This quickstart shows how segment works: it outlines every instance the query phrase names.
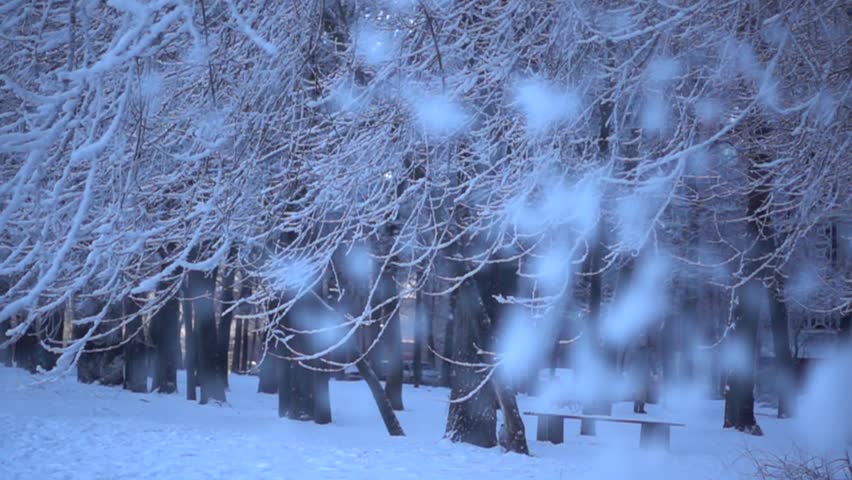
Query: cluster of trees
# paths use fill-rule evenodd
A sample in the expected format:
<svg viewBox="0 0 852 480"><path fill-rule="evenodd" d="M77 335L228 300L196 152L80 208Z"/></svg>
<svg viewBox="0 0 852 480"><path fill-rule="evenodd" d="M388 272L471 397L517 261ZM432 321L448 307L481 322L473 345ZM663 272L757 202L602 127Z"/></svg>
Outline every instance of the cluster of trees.
<svg viewBox="0 0 852 480"><path fill-rule="evenodd" d="M522 378L551 361L559 339L570 333L573 367L599 376L615 370L619 351L644 334L659 338L666 352L739 347L728 383L726 423L756 433L753 392L757 321L768 303L777 361L789 382L791 307L849 319L850 216L849 7L843 2L704 1L692 2L397 1L257 2L207 0L16 2L1 7L0 146L0 347L26 353L27 362L62 373L76 364L79 378L146 390L146 348L155 348L154 386L163 393L176 391L181 330L186 338L187 395L225 401L229 352L236 367L246 366L248 338L259 335L264 357L260 390L280 392L280 415L329 422L328 375L355 365L370 385L391 434L403 434L392 410L403 408L399 313L402 299L415 296L421 324L436 301L449 303L446 350L453 398L446 429L451 439L493 447L499 404L512 450L527 451L514 394ZM589 411L605 411L612 397L597 382L586 393ZM378 377L368 361L376 348L386 349L391 366ZM789 289L786 280L804 268L813 274ZM73 318L73 333L62 338L62 318Z"/></svg>

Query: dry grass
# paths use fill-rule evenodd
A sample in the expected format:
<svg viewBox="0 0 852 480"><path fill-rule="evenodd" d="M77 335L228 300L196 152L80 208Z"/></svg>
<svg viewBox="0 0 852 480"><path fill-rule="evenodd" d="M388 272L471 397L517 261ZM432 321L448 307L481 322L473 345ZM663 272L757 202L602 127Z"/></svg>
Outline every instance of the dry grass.
<svg viewBox="0 0 852 480"><path fill-rule="evenodd" d="M852 462L848 453L844 456L832 458L809 453L801 448L796 448L792 453L781 454L749 450L744 454L754 466L755 479L768 480L852 480Z"/></svg>

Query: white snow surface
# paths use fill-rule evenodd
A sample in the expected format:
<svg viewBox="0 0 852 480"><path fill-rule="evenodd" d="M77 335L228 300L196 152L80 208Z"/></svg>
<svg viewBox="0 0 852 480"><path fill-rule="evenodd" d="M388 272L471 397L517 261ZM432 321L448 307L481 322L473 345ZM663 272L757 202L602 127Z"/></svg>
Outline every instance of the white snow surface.
<svg viewBox="0 0 852 480"><path fill-rule="evenodd" d="M504 453L498 448L486 449L442 440L446 419L448 391L440 387L404 388L405 411L397 412L408 437L388 437L365 382L331 382L333 424L323 425L277 418L277 396L256 393L257 377L231 375L227 405L200 405L186 400L182 392L176 395L135 394L113 387L78 384L72 376L43 384L22 370L0 367L0 471L5 479L33 478L44 479L200 478L363 479L472 479L605 479L650 478L730 479L752 478L753 466L743 455L747 449L780 454L793 447L794 426L788 421L775 419L770 410L760 410L757 417L767 436L757 438L721 428L723 402L684 396L673 406L649 405L649 416L685 422L688 427L672 429L671 452L652 452L638 449L639 426L599 422L597 437L579 437L579 421L566 420L564 444L554 445L535 441L535 418L524 416L531 456ZM630 403L618 403L613 411L618 416L632 416ZM520 409L532 408L537 399L519 395Z"/></svg>

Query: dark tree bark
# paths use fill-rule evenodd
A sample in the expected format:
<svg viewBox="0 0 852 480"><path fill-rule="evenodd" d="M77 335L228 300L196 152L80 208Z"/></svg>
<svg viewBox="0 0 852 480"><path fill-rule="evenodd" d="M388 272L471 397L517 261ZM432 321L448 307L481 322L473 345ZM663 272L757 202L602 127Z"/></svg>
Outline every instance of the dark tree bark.
<svg viewBox="0 0 852 480"><path fill-rule="evenodd" d="M177 392L177 369L180 357L180 299L172 296L151 319L151 335L154 346L154 370L152 390L160 393L169 394Z"/></svg>
<svg viewBox="0 0 852 480"><path fill-rule="evenodd" d="M313 411L314 422L318 424L326 424L331 423L332 419L329 384L329 374L322 372L313 372L314 412Z"/></svg>
<svg viewBox="0 0 852 480"><path fill-rule="evenodd" d="M216 357L217 373L225 388L229 387L228 378L228 361L230 342L230 334L234 312L230 310L234 302L234 289L235 271L232 267L227 275L224 276L223 281L221 304L221 316L218 328L217 337L218 347L216 351Z"/></svg>
<svg viewBox="0 0 852 480"><path fill-rule="evenodd" d="M378 309L377 318L381 323L375 323L369 331L370 341L381 335L378 342L368 356L373 364L374 371L378 373L379 378L385 380L385 391L395 410L403 410L402 389L403 371L401 341L401 328L398 313L392 313L399 300L394 300ZM376 294L373 298L373 307L375 308L397 295L397 287L394 277L395 268L391 267L382 274Z"/></svg>
<svg viewBox="0 0 852 480"><path fill-rule="evenodd" d="M13 354L14 344L10 343L0 349L0 363L7 367L13 367ZM4 321L0 322L0 346L10 339L6 335L7 331L12 327L11 323L12 319L11 318ZM8 282L4 279L0 278L0 296L4 296L7 294L9 286Z"/></svg>
<svg viewBox="0 0 852 480"><path fill-rule="evenodd" d="M588 347L590 351L595 353L604 364L608 364L607 357L607 350L602 343L599 335L602 294L602 276L599 272L604 246L603 229L599 228L598 236L590 253L586 270L590 274L589 297L589 314L586 328ZM597 392L597 397L590 402L584 403L582 409L583 414L596 415L611 415L612 411L611 399L603 392ZM581 435L596 435L595 421L581 421Z"/></svg>
<svg viewBox="0 0 852 480"><path fill-rule="evenodd" d="M322 424L331 423L331 398L329 397L328 376L325 372L317 371L322 367L322 363L316 360L301 362L289 359L284 359L278 362L279 374L278 397L278 415L287 417L294 420L312 420L317 423ZM294 309L285 319L286 327L298 330L309 326L305 324L293 323L295 318L306 319L312 317L317 311L310 307L319 307L306 299L298 303ZM305 338L305 335L295 334L291 340L290 346L297 352L309 354L316 351L316 345L312 345L311 338ZM285 352L283 348L281 352L290 355L294 352Z"/></svg>
<svg viewBox="0 0 852 480"><path fill-rule="evenodd" d="M284 371L280 376L281 380L286 380L286 385L279 384L279 398L285 395L289 398L285 402L288 406L287 417L294 420L314 420L315 406L315 390L314 371L306 368L297 361L286 359L279 367ZM306 300L299 301L292 311L284 318L285 328L301 329L309 325L302 323L315 315L315 311L310 308L310 302ZM289 346L297 352L304 353L311 353L308 343L309 338L297 333L290 341ZM282 346L281 353L289 356L294 354Z"/></svg>
<svg viewBox="0 0 852 480"><path fill-rule="evenodd" d="M37 332L33 325L27 329L26 333L19 338L15 344L14 353L14 363L16 367L24 369L31 373L36 373L39 362L38 359L38 353L39 345Z"/></svg>
<svg viewBox="0 0 852 480"><path fill-rule="evenodd" d="M605 229L601 218L589 256L587 268L587 273L591 274L589 294L589 316L585 331L590 351L595 352L599 355L599 360L606 364L614 365L615 361L610 361L606 346L602 344L599 333L602 295L602 275L599 271L605 248ZM602 159L608 160L610 156L611 123L614 106L611 100L606 99L599 105L600 115L600 122L598 140L599 153ZM596 392L598 397L583 405L583 414L611 415L612 408L611 399L603 392ZM595 435L595 422L582 421L581 426L581 435ZM609 78L605 80L609 88L613 87L613 79ZM613 57L607 56L607 64L614 64ZM612 49L612 44L606 46Z"/></svg>
<svg viewBox="0 0 852 480"><path fill-rule="evenodd" d="M207 275L203 272L189 272L190 284L195 293L194 297L197 357L198 362L197 367L200 390L199 404L206 404L211 400L219 402L226 402L225 386L218 368L220 364L218 357L219 346L215 318L214 300L216 269L211 274Z"/></svg>
<svg viewBox="0 0 852 480"><path fill-rule="evenodd" d="M789 323L786 305L783 298L784 292L784 279L779 271L775 270L768 284L764 283L765 294L768 301L774 348L776 377L775 386L778 393L778 404L777 417L782 418L790 417L795 387L795 364L790 350ZM750 238L756 240L754 257L748 261L748 271L753 272L765 258L776 250L776 238L768 212L769 190L761 186L754 189L750 192L748 200L748 212L749 216L748 229ZM750 180L760 183L760 165L769 159L769 155L756 155L753 160L749 173ZM756 424L754 429L760 434L760 428ZM755 323L757 319L755 311Z"/></svg>
<svg viewBox="0 0 852 480"><path fill-rule="evenodd" d="M391 315L394 305L387 306L388 320L387 331L385 334L388 338L388 373L385 385L385 390L388 397L394 410L400 411L404 409L402 397L403 376L402 345L400 318L399 317L399 311Z"/></svg>
<svg viewBox="0 0 852 480"><path fill-rule="evenodd" d="M451 399L445 435L453 442L462 442L488 448L497 446L495 398L494 390L483 384L485 377L478 369L454 363L451 372ZM473 280L467 279L453 294L453 310L455 318L454 353L452 359L460 363L479 363L476 352L476 345L479 341L481 326L485 316L480 301L480 295ZM468 397L473 391L477 392L463 401L455 401Z"/></svg>
<svg viewBox="0 0 852 480"><path fill-rule="evenodd" d="M279 392L279 379L281 375L286 375L286 372L279 372L282 368L281 363L282 359L280 363L273 355L267 354L261 361L259 370L258 393L274 394Z"/></svg>
<svg viewBox="0 0 852 480"><path fill-rule="evenodd" d="M453 354L454 336L456 319L448 318L445 324L445 328L444 343L441 355L444 358L452 358ZM448 362L444 360L441 360L441 373L440 382L441 386L448 387L450 386L452 373L452 365Z"/></svg>
<svg viewBox="0 0 852 480"><path fill-rule="evenodd" d="M34 374L40 370L51 370L56 364L59 354L52 353L43 346L42 341L50 347L61 346L62 314L60 310L43 319L37 319L19 339L9 353L10 358L18 368L22 368Z"/></svg>
<svg viewBox="0 0 852 480"><path fill-rule="evenodd" d="M290 363L288 360L275 358L275 360L278 377L277 389L278 397L278 411L279 417L287 417L294 406L290 396L291 387L290 382L291 378L290 373Z"/></svg>
<svg viewBox="0 0 852 480"><path fill-rule="evenodd" d="M386 356L384 352L386 341L379 338L378 342L367 355L367 359L370 363L373 370L381 381L385 379L384 367L381 360ZM365 351L369 348L378 336L381 327L375 319L375 315L380 315L373 312L374 317L372 319L374 322L360 329L359 333L360 339L359 349Z"/></svg>
<svg viewBox="0 0 852 480"><path fill-rule="evenodd" d="M434 326L435 304L437 299L433 296L424 301L425 311L424 315L425 317L425 326L427 338L427 347L426 355L429 364L433 367L435 366L435 354L436 348L434 334Z"/></svg>
<svg viewBox="0 0 852 480"><path fill-rule="evenodd" d="M82 383L98 383L102 385L122 385L124 381L125 362L123 349L119 347L121 340L121 333L119 329L108 334L104 337L88 341L77 362L77 380ZM121 304L110 307L103 321L95 330L94 335L105 334L114 327L114 320L120 316ZM93 300L85 300L75 308L75 317L80 318L91 316L99 312L102 306ZM75 325L72 333L76 339L83 338L90 325Z"/></svg>
<svg viewBox="0 0 852 480"><path fill-rule="evenodd" d="M249 320L244 318L237 318L235 328L234 350L232 361L232 371L243 373L247 372L248 336L247 332L248 328ZM242 277L239 284L239 299L242 300L248 299L251 295L251 287L247 278ZM249 309L248 304L243 303L238 310L240 314L247 314Z"/></svg>
<svg viewBox="0 0 852 480"><path fill-rule="evenodd" d="M517 262L505 262L486 266L474 277L475 283L485 312L491 321L490 328L481 332L484 348L493 351L495 343L495 333L501 324L506 321L508 310L506 305L500 303L496 300L497 296L509 296L518 294L518 287ZM501 435L500 442L505 450L528 455L529 451L526 439L525 428L517 404L514 390L506 385L505 380L499 377L492 377L491 384L503 415L505 431L505 435ZM530 365L530 370L536 373L538 365Z"/></svg>
<svg viewBox="0 0 852 480"><path fill-rule="evenodd" d="M243 354L243 329L244 319L238 317L235 322L234 333L234 348L231 361L231 371L238 373L243 373L244 371L241 361Z"/></svg>
<svg viewBox="0 0 852 480"><path fill-rule="evenodd" d="M697 269L689 268L685 277L686 284L682 319L680 323L681 339L682 344L681 348L684 353L683 364L683 373L689 381L694 380L696 370L695 359L695 353L698 348L698 340L706 330L708 315L699 308L700 299L708 297L707 287L703 280L703 273ZM699 203L697 207L691 210L689 224L690 235L689 248L691 258L698 258L700 254L701 226L705 219L703 204ZM690 189L698 190L694 181L689 180L688 185Z"/></svg>
<svg viewBox="0 0 852 480"><path fill-rule="evenodd" d="M779 400L777 414L778 418L786 418L792 415L793 398L795 390L795 366L790 347L789 331L788 329L789 323L786 305L779 297L783 294L783 278L776 273L775 288L767 289L775 358L776 374L776 388L778 392Z"/></svg>
<svg viewBox="0 0 852 480"><path fill-rule="evenodd" d="M840 268L838 253L839 249L839 234L837 224L833 222L829 227L829 235L831 248L829 261L830 260L831 267L838 271ZM852 311L847 310L840 318L838 326L841 341L845 338L847 345L852 346Z"/></svg>
<svg viewBox="0 0 852 480"><path fill-rule="evenodd" d="M360 375L364 380L369 388L389 435L394 436L405 436L404 432L398 420L388 397L376 373L367 357L363 355L360 344L360 339L353 339L347 346L348 350L345 354L353 359L360 359L354 363ZM339 277L342 282L343 289L347 292L345 297L341 299L337 306L339 312L358 316L361 307L368 297L364 283L360 279L348 278L345 273ZM324 399L327 394L327 379L326 386L318 387L317 404L318 410L316 414L317 421L323 420L321 410L325 408ZM346 268L337 268L338 272L346 272ZM366 333L368 329L361 329L360 334Z"/></svg>
<svg viewBox="0 0 852 480"><path fill-rule="evenodd" d="M0 363L7 367L13 367L13 351L14 345L10 344L4 348L0 348ZM9 330L11 323L10 321L7 321L0 323L0 343L3 343L3 341L7 340L6 332Z"/></svg>
<svg viewBox="0 0 852 480"><path fill-rule="evenodd" d="M677 380L679 375L678 364L677 359L675 355L677 350L681 345L676 334L676 320L672 314L666 314L659 337L659 342L662 346L657 350L660 354L660 362L662 370L662 375L664 379ZM656 403L651 401L649 398L649 403Z"/></svg>
<svg viewBox="0 0 852 480"><path fill-rule="evenodd" d="M387 430L390 436L406 436L383 389L380 382L373 369L365 359L362 359L355 364L361 376L367 384L373 396Z"/></svg>
<svg viewBox="0 0 852 480"><path fill-rule="evenodd" d="M198 362L197 343L197 335L193 327L195 316L193 303L189 300L185 300L182 306L182 310L185 333L184 331L186 348L184 363L186 372L186 390L187 400L194 401L197 399L198 376L197 367ZM183 293L184 298L190 298L191 294L189 287L189 279L187 279L185 285L185 289Z"/></svg>
<svg viewBox="0 0 852 480"><path fill-rule="evenodd" d="M136 315L125 327L125 338L129 339L125 345L125 363L124 388L135 393L147 393L147 381L148 377L147 360L147 356L142 319ZM139 307L132 299L128 298L123 301L123 311L126 316L135 315L138 311Z"/></svg>
<svg viewBox="0 0 852 480"><path fill-rule="evenodd" d="M63 316L61 308L45 318L37 319L30 327L25 335L17 342L24 341L24 345L19 351L16 347L14 359L18 367L24 368L32 373L49 370L55 366L59 355L47 349L61 346L62 340L62 328Z"/></svg>
<svg viewBox="0 0 852 480"><path fill-rule="evenodd" d="M282 359L279 368L279 417L286 417L296 420L311 420L319 424L327 424L331 422L331 408L329 392L328 378L326 374L307 369L294 362Z"/></svg>
<svg viewBox="0 0 852 480"><path fill-rule="evenodd" d="M288 418L296 420L312 420L314 411L314 401L313 389L314 385L313 376L314 372L303 367L296 362L288 362L289 390L289 401L290 407L288 413ZM281 389L278 394L281 395Z"/></svg>
<svg viewBox="0 0 852 480"><path fill-rule="evenodd" d="M768 213L769 188L763 185L761 165L770 159L767 154L757 154L752 157L748 172L749 179L754 185L747 198L747 231L749 240L754 241L752 250L745 253L746 274L754 277L742 290L739 307L740 314L735 331L735 338L752 356L746 367L735 373L728 386L732 413L729 417L726 410L725 427L733 426L740 430L757 435L763 434L753 417L754 405L753 391L754 385L754 353L756 349L759 312L758 298L768 298L775 351L776 385L779 395L778 417L788 416L791 403L792 388L795 368L789 348L787 308L783 301L783 280L776 270L770 275L760 271L767 259L776 249L775 236ZM760 136L762 127L757 131Z"/></svg>
<svg viewBox="0 0 852 480"><path fill-rule="evenodd" d="M250 319L244 319L243 326L242 343L240 361L240 370L247 373L250 369L249 364L250 353L253 345L252 338L254 334L250 331L252 323Z"/></svg>
<svg viewBox="0 0 852 480"><path fill-rule="evenodd" d="M44 324L41 330L42 339L50 348L61 347L63 343L63 334L65 319L65 306L63 305L51 314L47 319L43 320ZM49 370L55 367L61 354L52 352L42 347L41 352L43 356L41 361L43 370Z"/></svg>
<svg viewBox="0 0 852 480"><path fill-rule="evenodd" d="M418 388L422 381L422 362L423 340L426 326L423 297L423 292L419 289L416 293L415 306L415 326L413 351L413 382L414 388Z"/></svg>
<svg viewBox="0 0 852 480"><path fill-rule="evenodd" d="M728 375L727 384L724 428L734 427L738 430L755 435L762 435L762 431L756 420L754 413L755 361L758 321L760 310L756 300L760 297L760 293L763 288L757 280L753 280L740 289L737 311L736 324L730 340L742 358Z"/></svg>
<svg viewBox="0 0 852 480"><path fill-rule="evenodd" d="M503 385L500 380L492 379L492 385L503 416L506 432L506 437L502 446L505 450L526 455L529 454L524 424L516 401L515 394L512 390Z"/></svg>

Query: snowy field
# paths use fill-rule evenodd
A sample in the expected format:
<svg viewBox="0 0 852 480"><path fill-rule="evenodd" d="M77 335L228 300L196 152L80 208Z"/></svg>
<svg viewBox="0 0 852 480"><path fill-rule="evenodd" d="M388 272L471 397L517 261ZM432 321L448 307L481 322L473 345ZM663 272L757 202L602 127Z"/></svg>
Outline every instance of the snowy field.
<svg viewBox="0 0 852 480"><path fill-rule="evenodd" d="M771 410L759 410L758 420L767 435L756 438L721 428L723 402L681 396L678 410L671 405L649 405L650 416L685 422L686 428L672 428L672 447L669 453L643 451L638 448L638 425L600 423L597 437L579 437L579 421L566 421L565 444L553 445L535 441L535 418L525 417L531 457L502 453L499 448L484 449L443 440L448 394L447 389L405 385L404 398L406 409L398 415L408 437L389 438L364 382L331 382L333 424L324 426L277 418L277 396L256 394L257 378L233 375L227 406L199 406L180 395L135 394L116 388L78 384L73 377L50 383L33 384L34 378L20 369L0 368L0 470L2 479L34 478L214 478L349 479L416 478L459 479L482 475L488 479L570 479L663 478L716 479L753 478L754 466L744 455L747 450L782 453L794 448L794 422L775 419ZM630 403L616 404L614 414L630 416ZM530 408L536 399L519 396L520 408Z"/></svg>

